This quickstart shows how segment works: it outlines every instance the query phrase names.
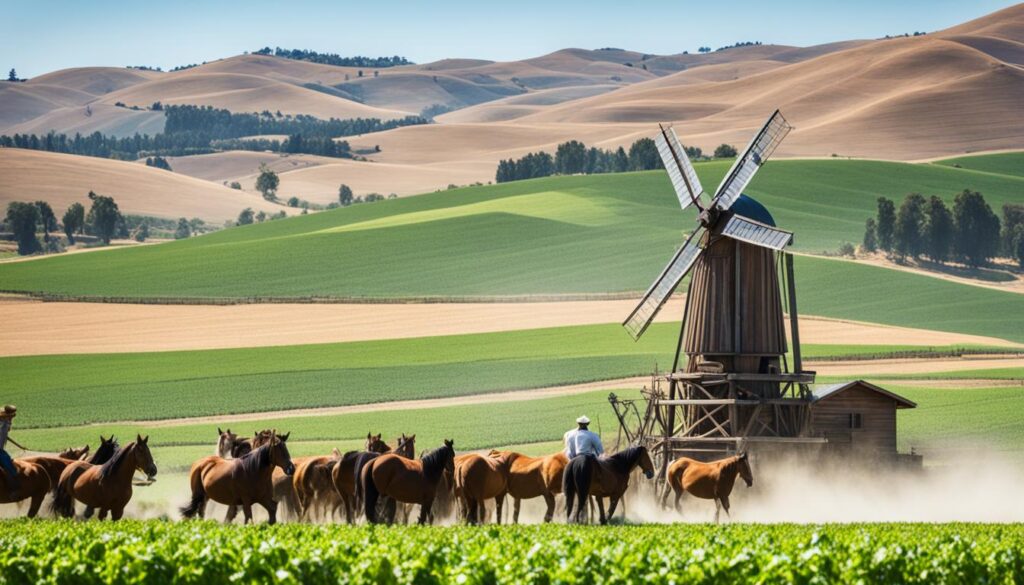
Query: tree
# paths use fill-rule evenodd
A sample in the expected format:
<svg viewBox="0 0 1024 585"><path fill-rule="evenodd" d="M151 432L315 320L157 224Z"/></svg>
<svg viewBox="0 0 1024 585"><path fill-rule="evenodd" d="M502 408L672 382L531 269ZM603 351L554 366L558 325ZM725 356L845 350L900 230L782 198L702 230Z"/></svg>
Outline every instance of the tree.
<svg viewBox="0 0 1024 585"><path fill-rule="evenodd" d="M916 258L921 254L924 248L924 241L922 231L925 219L924 213L926 201L921 194L912 193L905 197L900 207L896 217L894 236L894 249L898 258L902 259L908 256Z"/></svg>
<svg viewBox="0 0 1024 585"><path fill-rule="evenodd" d="M62 221L65 233L71 245L75 243L74 234L82 232L85 222L85 211L84 207L81 203L75 202L70 205L63 216Z"/></svg>
<svg viewBox="0 0 1024 585"><path fill-rule="evenodd" d="M192 232L189 222L186 218L182 217L183 218L179 218L176 230L174 235L175 239L186 239L190 237Z"/></svg>
<svg viewBox="0 0 1024 585"><path fill-rule="evenodd" d="M287 201L287 205L290 207L299 207L300 201L298 197L294 196L291 196Z"/></svg>
<svg viewBox="0 0 1024 585"><path fill-rule="evenodd" d="M1016 242L1020 227L1024 225L1024 205L1020 204L1005 203L1002 208L1003 216L1000 248L1002 255L1011 258L1016 258L1015 253Z"/></svg>
<svg viewBox="0 0 1024 585"><path fill-rule="evenodd" d="M32 254L40 250L40 244L36 236L36 230L39 219L39 208L33 204L15 201L8 204L5 222L8 228L13 233L18 246L18 254L23 255Z"/></svg>
<svg viewBox="0 0 1024 585"><path fill-rule="evenodd" d="M166 159L160 156L153 157L147 157L145 164L148 166L163 169L169 171L173 170L170 165Z"/></svg>
<svg viewBox="0 0 1024 585"><path fill-rule="evenodd" d="M1024 269L1024 224L1017 224L1014 229L1010 241L1010 247L1007 251L1007 256L1015 260L1020 268Z"/></svg>
<svg viewBox="0 0 1024 585"><path fill-rule="evenodd" d="M131 235L132 239L138 242L143 242L150 236L149 229L149 224L148 220L143 220L133 231Z"/></svg>
<svg viewBox="0 0 1024 585"><path fill-rule="evenodd" d="M998 253L1000 225L999 217L991 210L981 193L965 190L956 196L953 209L954 235L953 247L957 255L973 268L984 264Z"/></svg>
<svg viewBox="0 0 1024 585"><path fill-rule="evenodd" d="M256 214L254 218L256 222L261 223L267 220L267 214L263 211L261 210L260 212Z"/></svg>
<svg viewBox="0 0 1024 585"><path fill-rule="evenodd" d="M242 189L242 186L240 182L236 181L232 181L229 186L231 189L240 190Z"/></svg>
<svg viewBox="0 0 1024 585"><path fill-rule="evenodd" d="M662 162L655 143L651 138L642 138L632 144L629 152L630 170L652 170L662 168Z"/></svg>
<svg viewBox="0 0 1024 585"><path fill-rule="evenodd" d="M245 208L239 215L237 220L236 225L249 225L253 223L254 219L254 213L252 208ZM260 213L263 214L262 210Z"/></svg>
<svg viewBox="0 0 1024 585"><path fill-rule="evenodd" d="M953 222L951 213L940 197L931 196L925 209L924 240L924 251L932 261L942 264L948 260L950 255L953 237Z"/></svg>
<svg viewBox="0 0 1024 585"><path fill-rule="evenodd" d="M353 196L353 192L349 186L345 184L340 184L338 194L340 204L343 206L348 206L352 204L354 195Z"/></svg>
<svg viewBox="0 0 1024 585"><path fill-rule="evenodd" d="M260 174L256 182L256 188L267 201L276 201L276 191L279 185L279 179L276 173L268 168L265 164L261 164L260 169Z"/></svg>
<svg viewBox="0 0 1024 585"><path fill-rule="evenodd" d="M865 225L865 231L862 245L862 249L866 252L873 252L877 251L876 222L875 218L868 218Z"/></svg>
<svg viewBox="0 0 1024 585"><path fill-rule="evenodd" d="M629 170L629 158L624 148L620 146L615 152L612 161L612 172L625 172Z"/></svg>
<svg viewBox="0 0 1024 585"><path fill-rule="evenodd" d="M7 81L11 82L15 82L19 81L16 71L13 67L9 72L9 75Z"/></svg>
<svg viewBox="0 0 1024 585"><path fill-rule="evenodd" d="M895 210L895 206L893 201L884 197L877 198L877 235L878 247L882 250L888 252L892 251L896 217Z"/></svg>
<svg viewBox="0 0 1024 585"><path fill-rule="evenodd" d="M36 201L35 204L39 212L39 221L44 233L44 242L49 242L49 231L55 231L58 229L56 217L50 205L44 201Z"/></svg>
<svg viewBox="0 0 1024 585"><path fill-rule="evenodd" d="M112 238L117 233L119 224L123 224L123 219L113 198L96 194L90 190L88 196L92 203L86 222L92 232L106 244L109 244Z"/></svg>
<svg viewBox="0 0 1024 585"><path fill-rule="evenodd" d="M723 143L716 148L713 154L714 158L732 158L737 156L737 151L735 147L731 145Z"/></svg>
<svg viewBox="0 0 1024 585"><path fill-rule="evenodd" d="M587 150L584 143L574 140L557 145L554 163L558 173L565 175L571 175L585 172L587 160Z"/></svg>

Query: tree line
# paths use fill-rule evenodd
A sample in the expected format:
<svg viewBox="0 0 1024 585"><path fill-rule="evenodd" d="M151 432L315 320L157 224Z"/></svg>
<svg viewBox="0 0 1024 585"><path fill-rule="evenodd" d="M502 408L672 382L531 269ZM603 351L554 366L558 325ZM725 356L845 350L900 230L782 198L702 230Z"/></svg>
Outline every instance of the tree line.
<svg viewBox="0 0 1024 585"><path fill-rule="evenodd" d="M138 134L120 138L96 132L84 136L78 133L73 136L52 131L45 135L21 134L0 136L0 147L11 147L125 160L156 156L181 156L210 153L222 150L266 150L277 152L313 154L341 158L351 158L350 148L347 142L334 143L333 138L381 131L407 125L427 123L426 119L416 116L384 121L375 118L339 119L322 120L311 116L279 116L266 111L259 114L238 114L212 107L187 105L183 106L161 106L166 118L165 131L151 136ZM288 134L287 140L240 140L241 137L262 134Z"/></svg>
<svg viewBox="0 0 1024 585"><path fill-rule="evenodd" d="M554 156L544 151L528 154L518 159L500 160L496 173L496 182L499 183L554 175L595 174L650 170L664 168L654 140L642 137L633 143L628 151L623 147L613 150L588 147L580 141L572 140L558 145ZM736 156L736 149L730 145L723 144L715 149L714 158L727 158ZM684 147L688 156L692 159L706 159L703 151L697 147Z"/></svg>
<svg viewBox="0 0 1024 585"><path fill-rule="evenodd" d="M415 64L402 56L382 57L372 57L359 56L345 57L332 53L320 53L310 50L273 48L265 47L252 53L259 55L270 55L295 60L307 61L329 65L376 68L384 68L402 65Z"/></svg>
<svg viewBox="0 0 1024 585"><path fill-rule="evenodd" d="M116 203L112 197L99 195L91 191L87 195L92 204L87 214L84 206L78 202L72 203L65 212L59 225L52 207L46 201L26 202L15 201L8 204L4 224L13 235L18 247L18 253L22 255L34 254L41 251L56 252L63 251L60 242L50 236L51 232L55 232L62 228L71 245L75 243L75 236L85 233L96 236L107 245L115 237L128 237L128 226ZM40 230L43 234L43 245L36 235Z"/></svg>
<svg viewBox="0 0 1024 585"><path fill-rule="evenodd" d="M972 267L983 266L996 256L1012 258L1024 268L1024 205L1004 204L1002 222L978 191L965 190L954 197L952 210L939 196L926 197L917 193L907 194L897 210L895 202L885 197L878 198L876 216L867 220L862 247L866 252L883 251L901 263L908 258L918 259L925 257L940 265L955 259Z"/></svg>

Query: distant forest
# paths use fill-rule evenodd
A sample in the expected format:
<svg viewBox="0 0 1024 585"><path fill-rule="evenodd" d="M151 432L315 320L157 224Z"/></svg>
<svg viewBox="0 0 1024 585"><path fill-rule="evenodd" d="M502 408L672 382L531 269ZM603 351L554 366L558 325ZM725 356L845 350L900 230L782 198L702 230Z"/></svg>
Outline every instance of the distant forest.
<svg viewBox="0 0 1024 585"><path fill-rule="evenodd" d="M277 47L272 50L268 46L253 52L253 54L268 55L290 59L339 66L345 66L375 68L384 68L403 65L410 65L414 63L401 56L379 57L374 58L362 56L345 57L332 53L319 53L315 51L296 49L284 49Z"/></svg>
<svg viewBox="0 0 1024 585"><path fill-rule="evenodd" d="M43 136L20 134L0 136L0 147L12 147L126 160L155 156L179 156L208 153L232 149L314 154L328 157L351 158L348 142L335 142L334 138L377 132L403 126L427 123L427 119L417 116L385 121L375 118L335 119L324 120L305 115L292 116L269 113L233 113L227 110L204 106L184 105L160 106L156 103L152 109L164 111L166 119L164 132L152 136L136 134L131 137L120 138L96 132L86 136L77 133L73 136L51 132ZM241 140L241 137L281 133L289 136L286 140Z"/></svg>

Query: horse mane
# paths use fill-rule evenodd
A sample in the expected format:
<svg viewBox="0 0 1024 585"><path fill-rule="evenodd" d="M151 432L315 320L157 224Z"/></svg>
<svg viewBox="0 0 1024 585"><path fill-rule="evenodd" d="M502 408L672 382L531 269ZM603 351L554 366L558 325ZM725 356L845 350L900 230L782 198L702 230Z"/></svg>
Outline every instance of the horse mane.
<svg viewBox="0 0 1024 585"><path fill-rule="evenodd" d="M99 477L100 481L105 480L117 472L127 457L127 453L134 450L135 445L134 441L117 450L111 458L100 466Z"/></svg>
<svg viewBox="0 0 1024 585"><path fill-rule="evenodd" d="M641 452L645 447L638 445L634 445L607 457L607 460L611 463L614 470L619 473L626 474L630 472L630 468L635 464Z"/></svg>
<svg viewBox="0 0 1024 585"><path fill-rule="evenodd" d="M446 456L453 456L454 452L452 448L445 445L444 446L426 451L422 454L420 459L423 467L424 473L429 475L430 473L437 472L439 473L443 467Z"/></svg>
<svg viewBox="0 0 1024 585"><path fill-rule="evenodd" d="M254 475L264 468L271 464L271 454L272 444L266 444L236 459L236 460L246 474Z"/></svg>
<svg viewBox="0 0 1024 585"><path fill-rule="evenodd" d="M119 448L119 444L117 440L112 438L112 442L102 443L92 454L87 461L89 463L95 465L100 465L108 462L113 455L115 455Z"/></svg>

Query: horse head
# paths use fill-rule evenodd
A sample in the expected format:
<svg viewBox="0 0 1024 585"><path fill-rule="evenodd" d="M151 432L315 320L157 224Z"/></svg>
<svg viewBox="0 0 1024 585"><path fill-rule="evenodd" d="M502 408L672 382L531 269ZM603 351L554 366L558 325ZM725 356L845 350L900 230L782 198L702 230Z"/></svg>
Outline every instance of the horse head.
<svg viewBox="0 0 1024 585"><path fill-rule="evenodd" d="M743 479L748 487L752 487L753 481L752 472L749 463L749 455L746 451L737 456L737 466L739 474Z"/></svg>
<svg viewBox="0 0 1024 585"><path fill-rule="evenodd" d="M375 453L385 453L391 451L391 449L382 439L382 435L381 433L374 435L368 432L364 451Z"/></svg>
<svg viewBox="0 0 1024 585"><path fill-rule="evenodd" d="M90 450L89 444L79 448L70 447L58 453L58 456L65 459L78 460L84 459L88 454Z"/></svg>
<svg viewBox="0 0 1024 585"><path fill-rule="evenodd" d="M136 461L136 468L146 474L147 478L151 480L157 475L158 471L157 467L154 461L148 445L149 436L144 437L137 435L134 449Z"/></svg>
<svg viewBox="0 0 1024 585"><path fill-rule="evenodd" d="M416 436L415 434L407 436L404 432L398 439L395 451L398 454L411 459L415 457L415 440Z"/></svg>
<svg viewBox="0 0 1024 585"><path fill-rule="evenodd" d="M443 448L445 451L444 471L448 473L454 475L454 459L455 455L454 446L454 441L450 439L445 439Z"/></svg>
<svg viewBox="0 0 1024 585"><path fill-rule="evenodd" d="M638 463L647 479L653 479L655 472L653 462L650 457L648 450L645 446L638 446L639 452Z"/></svg>
<svg viewBox="0 0 1024 585"><path fill-rule="evenodd" d="M116 439L112 434L109 438L104 438L101 434L100 439L100 445L88 460L89 464L100 465L110 460L117 451L119 446Z"/></svg>
<svg viewBox="0 0 1024 585"><path fill-rule="evenodd" d="M272 431L269 441L269 445L271 450L271 462L282 469L286 475L291 476L295 473L295 466L292 461L286 443L290 436L290 432L284 435L276 436L276 431Z"/></svg>
<svg viewBox="0 0 1024 585"><path fill-rule="evenodd" d="M218 427L217 431L219 436L217 446L217 450L216 454L221 457L225 458L232 454L238 441L238 436L229 429L223 431Z"/></svg>

